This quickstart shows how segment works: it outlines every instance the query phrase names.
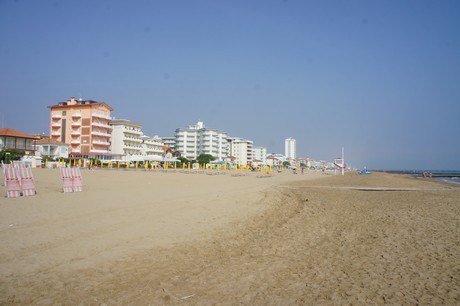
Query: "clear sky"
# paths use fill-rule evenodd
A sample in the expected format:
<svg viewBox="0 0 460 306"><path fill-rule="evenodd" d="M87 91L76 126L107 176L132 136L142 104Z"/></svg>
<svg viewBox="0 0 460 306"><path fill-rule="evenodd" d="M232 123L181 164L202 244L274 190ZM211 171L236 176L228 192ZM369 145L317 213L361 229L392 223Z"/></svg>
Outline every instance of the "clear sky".
<svg viewBox="0 0 460 306"><path fill-rule="evenodd" d="M384 169L460 169L460 1L391 0L387 1L228 0L108 1L88 0L70 1L0 0L0 103L2 126L28 133L49 132L49 106L73 97L106 102L114 108L113 116L141 123L146 135L173 136L176 128L188 126L201 119L207 127L218 128L233 136L253 140L255 146L266 146L269 152L284 153L284 138L297 138L297 156L333 160L345 146L345 160L353 166Z"/></svg>

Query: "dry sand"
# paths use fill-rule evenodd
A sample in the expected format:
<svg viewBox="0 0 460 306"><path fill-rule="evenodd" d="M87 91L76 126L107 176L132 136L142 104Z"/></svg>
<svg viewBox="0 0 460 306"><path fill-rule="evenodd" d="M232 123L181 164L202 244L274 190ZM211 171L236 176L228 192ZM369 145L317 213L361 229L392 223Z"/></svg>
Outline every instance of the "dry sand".
<svg viewBox="0 0 460 306"><path fill-rule="evenodd" d="M460 187L427 180L387 174L329 176L311 172L305 175L279 174L271 178L256 178L254 174L246 176L214 175L111 170L83 170L84 192L64 195L57 170L35 169L34 173L38 192L34 197L10 199L0 197L0 305L208 305L306 305L329 304L460 304ZM0 195L5 196L5 186L0 186Z"/></svg>

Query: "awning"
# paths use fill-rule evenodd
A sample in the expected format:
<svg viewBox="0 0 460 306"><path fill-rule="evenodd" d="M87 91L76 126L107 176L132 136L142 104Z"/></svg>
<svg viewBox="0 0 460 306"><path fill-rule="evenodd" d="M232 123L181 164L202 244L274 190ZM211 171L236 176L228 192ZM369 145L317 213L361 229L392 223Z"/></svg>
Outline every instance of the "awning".
<svg viewBox="0 0 460 306"><path fill-rule="evenodd" d="M162 161L167 162L181 162L176 158L164 158L164 160Z"/></svg>
<svg viewBox="0 0 460 306"><path fill-rule="evenodd" d="M144 156L144 160L150 161L154 161L159 162L164 160L165 159L161 156L157 156L151 155L153 156Z"/></svg>

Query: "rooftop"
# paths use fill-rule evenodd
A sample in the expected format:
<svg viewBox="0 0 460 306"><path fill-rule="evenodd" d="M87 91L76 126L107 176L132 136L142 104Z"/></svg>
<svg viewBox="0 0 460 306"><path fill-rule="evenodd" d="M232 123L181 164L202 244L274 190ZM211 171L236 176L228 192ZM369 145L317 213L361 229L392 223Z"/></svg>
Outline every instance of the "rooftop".
<svg viewBox="0 0 460 306"><path fill-rule="evenodd" d="M33 139L37 139L37 137L21 132L18 131L10 128L1 128L0 131L0 136L5 136L21 138Z"/></svg>
<svg viewBox="0 0 460 306"><path fill-rule="evenodd" d="M68 100L64 102L59 102L55 105L49 106L47 107L52 108L60 107L75 106L73 105L79 106L101 104L103 104L112 111L114 109L107 104L107 103L99 101L89 100L78 99L78 100L73 97Z"/></svg>
<svg viewBox="0 0 460 306"><path fill-rule="evenodd" d="M63 145L67 145L68 147L68 144L52 139L48 137L44 137L41 139L36 141L36 144L52 144Z"/></svg>

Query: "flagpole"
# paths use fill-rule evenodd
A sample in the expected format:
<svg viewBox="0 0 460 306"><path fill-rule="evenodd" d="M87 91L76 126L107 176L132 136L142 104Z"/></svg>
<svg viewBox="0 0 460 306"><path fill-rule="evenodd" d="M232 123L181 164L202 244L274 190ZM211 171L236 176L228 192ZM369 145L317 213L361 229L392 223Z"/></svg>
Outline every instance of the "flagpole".
<svg viewBox="0 0 460 306"><path fill-rule="evenodd" d="M342 147L342 170L341 168L342 172L342 177L344 174L345 163L344 158L344 147Z"/></svg>

